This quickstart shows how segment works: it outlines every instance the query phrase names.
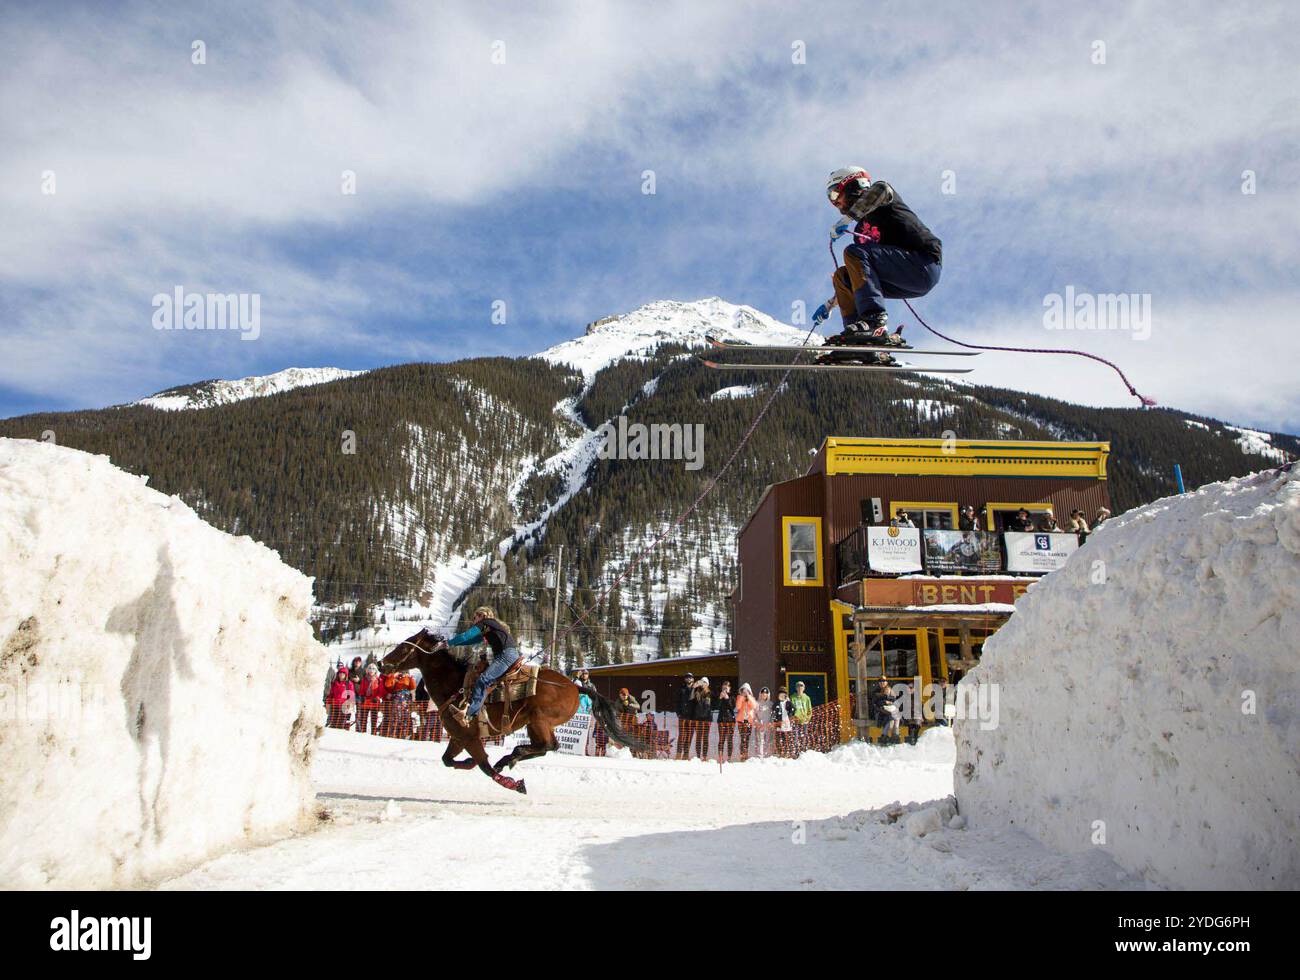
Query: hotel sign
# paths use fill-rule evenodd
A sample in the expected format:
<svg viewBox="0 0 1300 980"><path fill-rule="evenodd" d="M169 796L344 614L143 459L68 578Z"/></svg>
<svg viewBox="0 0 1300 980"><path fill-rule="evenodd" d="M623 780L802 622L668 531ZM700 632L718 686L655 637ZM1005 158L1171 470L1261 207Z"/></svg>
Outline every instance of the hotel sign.
<svg viewBox="0 0 1300 980"><path fill-rule="evenodd" d="M824 643L816 641L779 641L779 652L783 654L825 654L828 650Z"/></svg>

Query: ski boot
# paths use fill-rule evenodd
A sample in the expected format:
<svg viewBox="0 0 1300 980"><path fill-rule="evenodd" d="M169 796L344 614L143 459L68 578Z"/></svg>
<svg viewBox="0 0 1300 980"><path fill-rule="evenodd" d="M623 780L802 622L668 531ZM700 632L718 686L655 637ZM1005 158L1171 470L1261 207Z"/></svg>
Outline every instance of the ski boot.
<svg viewBox="0 0 1300 980"><path fill-rule="evenodd" d="M825 345L850 348L844 351L835 351L818 356L818 363L831 364L859 364L871 366L895 366L899 363L889 354L878 349L903 346L902 329L901 325L893 334L889 333L887 313L882 311L845 324L843 333L826 338Z"/></svg>

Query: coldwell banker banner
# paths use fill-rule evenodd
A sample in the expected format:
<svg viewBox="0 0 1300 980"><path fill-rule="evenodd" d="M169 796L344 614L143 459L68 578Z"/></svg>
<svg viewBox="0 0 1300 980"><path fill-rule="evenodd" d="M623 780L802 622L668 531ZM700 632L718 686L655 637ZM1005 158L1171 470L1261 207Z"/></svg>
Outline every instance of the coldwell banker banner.
<svg viewBox="0 0 1300 980"><path fill-rule="evenodd" d="M899 574L920 571L922 567L921 558L921 538L920 529L877 526L867 528L868 544L868 567L872 571L890 574Z"/></svg>
<svg viewBox="0 0 1300 980"><path fill-rule="evenodd" d="M1008 532L1004 534L1007 556L1007 571L1012 572L1050 572L1061 568L1079 545L1077 535L1069 533L1019 532Z"/></svg>

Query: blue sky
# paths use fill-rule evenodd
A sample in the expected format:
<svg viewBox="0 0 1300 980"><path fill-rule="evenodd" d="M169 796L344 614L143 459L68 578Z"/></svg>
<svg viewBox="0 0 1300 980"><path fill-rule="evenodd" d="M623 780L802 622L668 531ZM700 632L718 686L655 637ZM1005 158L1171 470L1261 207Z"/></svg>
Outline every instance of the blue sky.
<svg viewBox="0 0 1300 980"><path fill-rule="evenodd" d="M945 242L943 281L917 308L937 327L978 343L1081 347L1114 360L1161 403L1270 429L1300 430L1297 332L1300 96L1296 90L1300 19L1291 4L1094 4L1082 9L1014 4L574 3L466 3L357 5L49 5L0 13L0 204L0 415L121 403L178 383L319 365L364 368L419 359L529 353L579 333L588 321L654 300L720 296L788 320L796 300L812 306L829 296L825 173L852 162L889 181ZM1133 404L1113 373L1084 359L985 355L972 379L1097 404ZM262 337L153 330L151 297L180 285L193 292L256 292L262 297ZM1071 286L1085 292L1150 294L1150 339L1122 331L1056 332L1043 328L1043 298ZM357 194L340 194L342 171L357 173ZM194 40L206 44L206 64L191 63ZM495 300L506 302L506 324L491 322ZM655 194L641 193L644 170L655 171ZM1255 174L1255 194L1242 194L1244 171Z"/></svg>

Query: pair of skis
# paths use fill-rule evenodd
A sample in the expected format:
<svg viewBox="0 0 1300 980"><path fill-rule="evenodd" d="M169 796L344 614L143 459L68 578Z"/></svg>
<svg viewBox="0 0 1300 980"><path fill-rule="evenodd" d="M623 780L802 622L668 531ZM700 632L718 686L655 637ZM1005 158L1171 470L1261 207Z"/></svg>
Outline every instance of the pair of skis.
<svg viewBox="0 0 1300 980"><path fill-rule="evenodd" d="M976 356L978 351L946 351L919 349L908 346L870 345L855 346L843 345L755 345L731 342L709 337L708 342L718 351L774 352L793 351L808 351L816 354L835 353L850 356L857 353L864 355L901 353L922 356ZM776 371L858 371L884 373L971 373L970 368L928 368L896 364L882 365L843 363L775 364L725 363L702 358L704 364L711 369L721 370Z"/></svg>

